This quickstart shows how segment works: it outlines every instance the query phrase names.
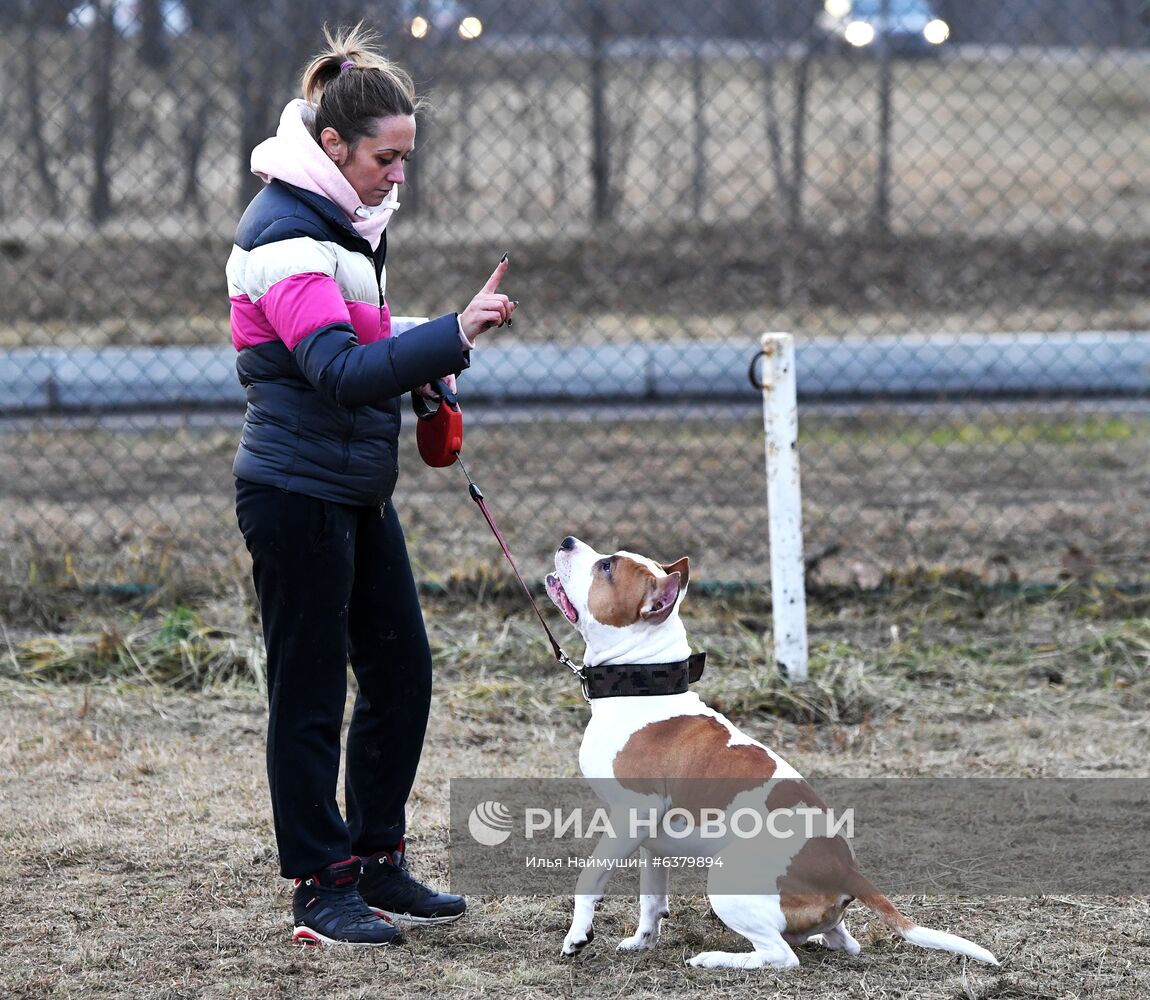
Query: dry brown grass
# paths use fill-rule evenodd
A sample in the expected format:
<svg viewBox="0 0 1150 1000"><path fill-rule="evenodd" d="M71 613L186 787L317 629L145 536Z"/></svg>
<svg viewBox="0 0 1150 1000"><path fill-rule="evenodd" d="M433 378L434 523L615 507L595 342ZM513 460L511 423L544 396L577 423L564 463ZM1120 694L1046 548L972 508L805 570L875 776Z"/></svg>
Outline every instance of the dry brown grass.
<svg viewBox="0 0 1150 1000"><path fill-rule="evenodd" d="M289 888L276 874L262 763L264 704L251 682L218 682L197 693L123 678L67 684L33 682L10 666L20 647L0 650L8 676L0 681L0 764L6 777L0 825L0 856L10 893L0 994L6 997L219 998L418 996L602 997L815 995L828 997L1136 1000L1150 990L1150 907L1144 897L901 898L898 905L925 924L956 929L996 951L1004 965L996 971L898 943L861 913L851 925L865 950L858 960L805 947L802 968L788 974L707 972L687 968L682 961L702 948L742 948L699 899L676 898L658 951L638 957L617 955L613 944L634 928L635 901L610 897L601 907L595 943L574 962L557 954L570 915L568 898L473 898L471 915L454 927L411 933L408 945L379 954L307 953L289 945ZM835 687L841 704L876 697L882 704L853 721L792 722L761 697L780 686L763 665L765 609L756 597L688 603L691 638L711 655L699 692L810 775L1150 776L1150 625L1115 604L1001 602L974 607L961 597L815 605L811 622L816 679L852 675L852 685ZM419 874L446 883L447 792L454 777L572 776L586 709L563 671L552 663L534 620L520 603L432 601L427 612L440 672L431 729L410 815L412 854ZM220 607L204 616L243 620L245 609Z"/></svg>
<svg viewBox="0 0 1150 1000"><path fill-rule="evenodd" d="M803 413L800 443L807 553L827 553L810 577L823 586L910 579L917 585L946 583L947 574L961 572L969 583L993 587L1037 583L1052 585L1077 578L1144 586L1150 550L1145 524L1144 469L1150 453L1146 415L1106 414L1068 403L1064 409L1019 407L1012 411L927 410L922 416L884 409L831 418ZM230 468L241 419L228 415L216 427L175 429L164 418L139 415L122 432L99 425L4 436L0 457L1 496L0 615L52 629L75 608L98 599L130 598L134 586L156 607L198 606L209 596L230 598L247 587L248 561L235 521ZM466 459L525 574L539 580L562 535L573 533L606 550L629 548L671 560L689 552L695 579L760 583L768 579L768 536L761 414L752 407L732 412L636 410L623 422L590 410L521 423L493 411L468 413ZM460 469L429 469L420 463L409 426L401 441L401 477L396 499L420 580L445 583L458 576L505 583L508 572L496 542L469 497Z"/></svg>

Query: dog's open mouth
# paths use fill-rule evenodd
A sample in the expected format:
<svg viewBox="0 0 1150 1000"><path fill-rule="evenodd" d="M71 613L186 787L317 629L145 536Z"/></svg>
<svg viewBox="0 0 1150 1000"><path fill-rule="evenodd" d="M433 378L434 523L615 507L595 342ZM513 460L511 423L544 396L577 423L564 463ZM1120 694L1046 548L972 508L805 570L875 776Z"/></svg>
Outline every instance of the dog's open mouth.
<svg viewBox="0 0 1150 1000"><path fill-rule="evenodd" d="M546 592L550 598L562 612L569 622L576 623L579 617L577 612L564 590L556 574L548 574L545 579Z"/></svg>

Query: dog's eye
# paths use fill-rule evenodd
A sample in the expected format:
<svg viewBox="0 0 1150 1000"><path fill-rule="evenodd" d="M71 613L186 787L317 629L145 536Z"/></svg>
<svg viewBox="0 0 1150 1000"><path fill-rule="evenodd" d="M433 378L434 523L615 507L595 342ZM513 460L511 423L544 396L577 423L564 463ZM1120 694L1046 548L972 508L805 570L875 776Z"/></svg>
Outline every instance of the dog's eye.
<svg viewBox="0 0 1150 1000"><path fill-rule="evenodd" d="M611 575L612 565L612 560L608 558L603 560L599 563L598 567L609 579Z"/></svg>

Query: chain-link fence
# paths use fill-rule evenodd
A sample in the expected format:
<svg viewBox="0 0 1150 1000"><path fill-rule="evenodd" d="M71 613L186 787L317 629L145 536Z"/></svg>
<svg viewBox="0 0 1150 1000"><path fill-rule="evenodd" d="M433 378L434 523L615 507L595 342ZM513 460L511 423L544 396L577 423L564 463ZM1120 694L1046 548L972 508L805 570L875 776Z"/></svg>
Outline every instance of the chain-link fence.
<svg viewBox="0 0 1150 1000"><path fill-rule="evenodd" d="M7 545L0 582L132 589L181 578L218 590L247 575L231 507L231 461L244 411L230 344L224 267L238 214L259 183L248 171L249 149L272 131L307 56L321 46L321 24L366 18L431 99L400 210L389 227L388 294L394 313L429 316L461 308L508 249L517 322L485 338L460 384L467 421L466 458L526 571L538 574L565 533L672 558L689 552L699 578L765 581L766 521L761 414L745 372L764 330L793 331L798 341L804 512L812 579L872 586L892 572L963 573L987 583L1095 576L1132 585L1146 583L1150 504L1150 2L1049 0L415 0L223 4L220 0L1 0L4 123L1 139L0 503ZM397 502L424 579L504 571L459 470L422 467L407 430Z"/></svg>

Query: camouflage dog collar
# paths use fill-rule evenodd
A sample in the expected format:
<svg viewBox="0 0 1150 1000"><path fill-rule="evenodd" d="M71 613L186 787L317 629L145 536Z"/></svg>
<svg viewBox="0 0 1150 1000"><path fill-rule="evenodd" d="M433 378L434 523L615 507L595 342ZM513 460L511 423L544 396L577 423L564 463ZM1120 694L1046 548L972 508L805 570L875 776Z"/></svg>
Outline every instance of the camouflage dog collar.
<svg viewBox="0 0 1150 1000"><path fill-rule="evenodd" d="M678 694L686 692L690 684L698 680L704 670L706 652L692 654L687 660L657 664L614 664L590 667L584 667L582 671L585 696L589 699L617 697L640 697Z"/></svg>

